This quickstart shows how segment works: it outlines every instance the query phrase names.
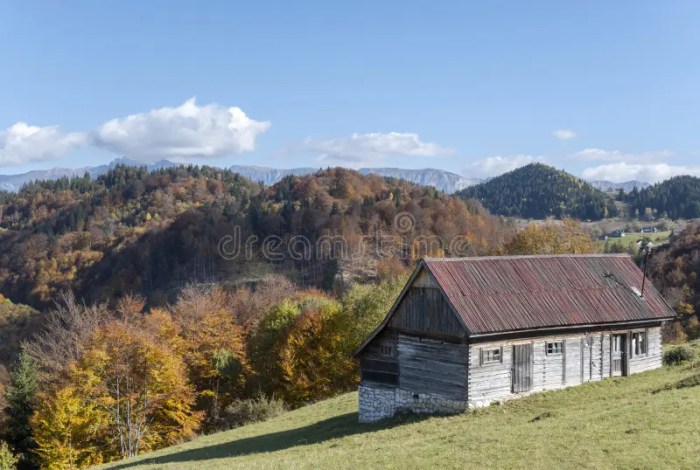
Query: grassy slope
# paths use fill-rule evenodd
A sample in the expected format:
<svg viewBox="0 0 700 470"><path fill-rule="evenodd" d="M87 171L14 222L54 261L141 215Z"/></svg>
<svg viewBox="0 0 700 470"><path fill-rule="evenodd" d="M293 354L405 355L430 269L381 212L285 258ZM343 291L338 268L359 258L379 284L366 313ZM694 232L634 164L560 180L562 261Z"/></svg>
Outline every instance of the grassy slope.
<svg viewBox="0 0 700 470"><path fill-rule="evenodd" d="M700 468L700 386L668 389L682 379L700 374L700 364L693 366L681 365L619 379L611 379L558 391L543 393L466 414L449 417L418 417L371 425L357 425L357 395L352 393L302 408L270 421L200 438L189 443L114 464L109 468L168 468L189 469L232 468L371 467L409 468L417 466L522 468L535 465L539 468Z"/></svg>
<svg viewBox="0 0 700 470"><path fill-rule="evenodd" d="M669 242L671 231L662 231L664 232L650 233L627 233L625 238L609 238L610 245L617 243L621 243L623 247L628 248L636 249L636 244L637 240L643 239L651 241L655 247L656 247ZM604 240L597 240L596 242L602 252L605 249L606 241Z"/></svg>

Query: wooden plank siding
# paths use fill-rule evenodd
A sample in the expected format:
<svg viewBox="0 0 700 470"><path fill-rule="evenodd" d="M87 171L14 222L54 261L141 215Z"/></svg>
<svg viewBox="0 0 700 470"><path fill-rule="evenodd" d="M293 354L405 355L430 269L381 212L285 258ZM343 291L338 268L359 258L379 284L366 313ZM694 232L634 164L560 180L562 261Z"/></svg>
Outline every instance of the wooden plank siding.
<svg viewBox="0 0 700 470"><path fill-rule="evenodd" d="M448 341L403 333L395 328L386 329L374 338L360 356L361 381L363 385L397 388L419 394L428 394L466 402L469 407L475 407L535 392L558 389L613 376L612 349L614 335L625 335L628 361L627 372L631 374L661 367L661 327L655 327L599 331L482 341ZM513 345L531 345L531 376L529 388L521 393L513 393ZM632 332L646 332L647 350L644 354L634 354ZM482 350L499 350L499 361L486 363L482 360ZM561 343L561 351L547 352L547 343Z"/></svg>
<svg viewBox="0 0 700 470"><path fill-rule="evenodd" d="M557 389L590 381L596 381L612 376L612 364L610 358L612 343L612 335L620 333L629 334L633 331L647 331L647 353L637 356L631 355L629 362L629 373L635 373L661 367L661 327L653 327L640 330L626 330L526 338L521 338L516 340L492 341L469 344L468 401L470 406L482 406L488 403L534 392ZM533 376L530 390L521 394L512 392L513 345L532 344L533 352ZM482 349L502 348L502 362L481 364L480 357ZM547 354L546 345L551 342L562 342L562 352L557 354ZM630 340L627 344L631 351L632 346Z"/></svg>
<svg viewBox="0 0 700 470"><path fill-rule="evenodd" d="M368 346L360 359L360 370L361 382L366 384L398 387L399 379L399 366L397 350L397 341L398 337L396 333L389 331L384 331L373 340Z"/></svg>
<svg viewBox="0 0 700 470"><path fill-rule="evenodd" d="M654 369L661 367L662 363L661 340L661 328L657 327L646 329L648 345L647 346L647 353L643 355L638 356L631 354L629 361L629 369L630 373L636 373ZM628 340L628 345L631 352L632 346L632 342ZM643 330L632 330L635 331L645 331Z"/></svg>
<svg viewBox="0 0 700 470"><path fill-rule="evenodd" d="M460 339L464 337L466 332L459 319L453 311L439 289L431 287L417 287L413 284L397 307L394 315L389 322L389 327L401 331L414 334L418 334L448 336Z"/></svg>
<svg viewBox="0 0 700 470"><path fill-rule="evenodd" d="M467 360L468 350L466 344L455 344L403 335L398 335L399 387L417 393L423 393L441 396L456 400L467 400Z"/></svg>

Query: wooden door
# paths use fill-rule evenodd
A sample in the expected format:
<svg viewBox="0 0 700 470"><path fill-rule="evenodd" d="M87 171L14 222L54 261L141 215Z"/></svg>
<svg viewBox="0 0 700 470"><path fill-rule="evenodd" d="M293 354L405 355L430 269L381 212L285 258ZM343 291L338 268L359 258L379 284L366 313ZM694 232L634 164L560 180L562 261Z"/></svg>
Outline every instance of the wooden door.
<svg viewBox="0 0 700 470"><path fill-rule="evenodd" d="M612 337L611 357L612 376L620 376L627 375L627 334L614 334Z"/></svg>
<svg viewBox="0 0 700 470"><path fill-rule="evenodd" d="M520 393L528 391L532 388L532 373L533 351L532 344L527 344L523 345L513 345L512 370L512 393Z"/></svg>

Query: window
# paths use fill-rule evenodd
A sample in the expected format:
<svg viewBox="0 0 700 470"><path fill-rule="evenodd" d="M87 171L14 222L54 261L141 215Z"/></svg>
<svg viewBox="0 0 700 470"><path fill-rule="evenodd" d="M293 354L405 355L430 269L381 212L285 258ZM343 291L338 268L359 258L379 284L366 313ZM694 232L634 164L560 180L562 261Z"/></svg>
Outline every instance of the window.
<svg viewBox="0 0 700 470"><path fill-rule="evenodd" d="M647 355L647 337L645 332L637 332L632 334L632 351L635 356L643 355Z"/></svg>
<svg viewBox="0 0 700 470"><path fill-rule="evenodd" d="M562 354L563 350L563 343L561 342L547 342L546 345L546 353L547 355L551 355Z"/></svg>
<svg viewBox="0 0 700 470"><path fill-rule="evenodd" d="M623 335L619 334L615 334L614 336L613 334L613 352L618 353L622 353L623 351Z"/></svg>
<svg viewBox="0 0 700 470"><path fill-rule="evenodd" d="M381 354L385 356L393 356L393 349L391 345L381 345L380 350Z"/></svg>
<svg viewBox="0 0 700 470"><path fill-rule="evenodd" d="M481 361L482 365L486 364L502 362L502 348L494 348L492 349L481 349Z"/></svg>

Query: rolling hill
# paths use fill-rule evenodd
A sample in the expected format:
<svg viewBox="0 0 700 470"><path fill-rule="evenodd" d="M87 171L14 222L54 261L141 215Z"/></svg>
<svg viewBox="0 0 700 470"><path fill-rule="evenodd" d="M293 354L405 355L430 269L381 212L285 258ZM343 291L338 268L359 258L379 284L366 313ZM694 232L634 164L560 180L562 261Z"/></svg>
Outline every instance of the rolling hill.
<svg viewBox="0 0 700 470"><path fill-rule="evenodd" d="M146 296L152 302L165 303L165 297L187 283L235 282L249 278L256 269L288 273L303 285L330 289L345 265L353 267L344 279L376 275L378 252L370 242L372 233L394 234L398 215L409 224L394 243L403 247L404 237L435 236L446 242L441 248L449 255L451 247L482 254L494 249L508 231L501 222L478 206L429 188L394 179L387 179L340 168L324 170L308 176L289 176L271 187L264 187L229 170L210 167L177 167L150 171L146 168L120 165L95 179L81 177L29 184L17 193L0 193L0 292L14 301L41 309L51 306L58 293L70 288L80 297L94 303L116 298L130 291ZM234 260L221 256L219 241L236 233L243 239L263 240L280 236L283 242L273 263L261 241L250 246L250 251ZM289 256L286 244L294 236L306 236L311 263ZM346 246L336 254L325 252L316 242L326 236L342 236ZM361 262L347 263L353 249L363 254ZM451 242L467 235L470 242L461 247Z"/></svg>
<svg viewBox="0 0 700 470"><path fill-rule="evenodd" d="M570 217L585 220L596 220L617 215L618 211L611 197L582 180L572 175L543 164L535 163L517 169L456 193L467 200L471 198L478 200L493 213L506 216L537 219Z"/></svg>
<svg viewBox="0 0 700 470"><path fill-rule="evenodd" d="M659 216L664 215L673 219L690 219L700 217L700 178L689 176L678 176L640 190L635 189L625 195L625 201L629 204L631 212L635 212L642 217L649 208Z"/></svg>
<svg viewBox="0 0 700 470"><path fill-rule="evenodd" d="M448 417L411 416L374 424L357 424L357 393L351 393L295 410L268 421L202 437L184 444L102 467L116 469L137 469L319 468L521 468L531 466L548 468L699 468L700 414L691 412L692 404L700 402L700 377L697 366L680 365L617 379L611 379L562 390L543 393L465 414Z"/></svg>

